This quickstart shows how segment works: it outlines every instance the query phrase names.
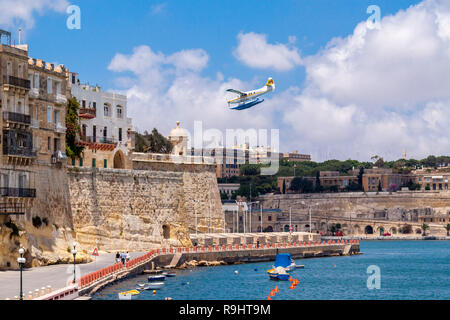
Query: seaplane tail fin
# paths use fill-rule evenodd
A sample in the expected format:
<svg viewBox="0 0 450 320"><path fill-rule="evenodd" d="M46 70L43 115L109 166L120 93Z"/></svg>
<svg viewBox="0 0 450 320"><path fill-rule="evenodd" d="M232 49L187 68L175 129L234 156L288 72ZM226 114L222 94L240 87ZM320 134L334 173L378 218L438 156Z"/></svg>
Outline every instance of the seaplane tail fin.
<svg viewBox="0 0 450 320"><path fill-rule="evenodd" d="M266 84L266 86L274 86L274 80L272 78L268 78L268 80Z"/></svg>

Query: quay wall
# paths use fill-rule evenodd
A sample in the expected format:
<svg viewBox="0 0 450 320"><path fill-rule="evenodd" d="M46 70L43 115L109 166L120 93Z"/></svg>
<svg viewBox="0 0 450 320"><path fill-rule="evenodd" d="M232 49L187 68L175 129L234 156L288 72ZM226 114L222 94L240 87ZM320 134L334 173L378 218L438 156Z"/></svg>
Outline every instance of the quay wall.
<svg viewBox="0 0 450 320"><path fill-rule="evenodd" d="M277 253L290 253L295 259L299 259L319 257L342 256L360 254L360 247L359 243L348 243L344 244L339 243L331 244L314 244L293 246L291 245L286 246L279 244L275 246L279 248L257 248L255 245L251 248L230 249L223 250L211 249L203 251L200 248L196 253L191 249L187 252L182 252L179 260L176 266L179 267L185 263L193 260L215 262L222 261L228 264L274 261ZM93 294L108 285L125 278L141 274L146 270L151 270L163 268L169 265L176 253L161 253L153 255L148 259L143 262L131 266L127 269L121 269L116 273L110 274L103 277L98 280L81 287L79 291L80 295L84 295Z"/></svg>
<svg viewBox="0 0 450 320"><path fill-rule="evenodd" d="M117 250L136 251L146 250L159 246L191 246L189 235L195 228L195 218L197 214L198 232L223 232L223 217L214 166L199 164L149 163L141 166L135 162L136 170L69 168L68 181L74 228L76 232L77 241L85 248L113 251Z"/></svg>

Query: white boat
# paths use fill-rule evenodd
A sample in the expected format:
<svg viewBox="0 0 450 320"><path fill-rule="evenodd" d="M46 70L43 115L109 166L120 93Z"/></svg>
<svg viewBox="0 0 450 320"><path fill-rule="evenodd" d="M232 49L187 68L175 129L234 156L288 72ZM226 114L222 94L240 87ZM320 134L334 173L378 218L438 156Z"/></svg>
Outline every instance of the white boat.
<svg viewBox="0 0 450 320"><path fill-rule="evenodd" d="M148 283L145 287L145 290L153 290L162 288L164 286L164 282L150 282L152 283Z"/></svg>
<svg viewBox="0 0 450 320"><path fill-rule="evenodd" d="M139 293L139 291L135 290L131 290L129 291L118 293L118 296L119 300L131 300L132 296L140 294Z"/></svg>

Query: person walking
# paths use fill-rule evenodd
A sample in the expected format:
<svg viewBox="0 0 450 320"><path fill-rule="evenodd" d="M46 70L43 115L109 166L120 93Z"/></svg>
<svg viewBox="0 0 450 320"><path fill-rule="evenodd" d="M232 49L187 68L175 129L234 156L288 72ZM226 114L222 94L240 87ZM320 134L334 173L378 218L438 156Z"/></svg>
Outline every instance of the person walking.
<svg viewBox="0 0 450 320"><path fill-rule="evenodd" d="M130 261L130 255L128 251L127 250L126 256L126 260L127 262Z"/></svg>
<svg viewBox="0 0 450 320"><path fill-rule="evenodd" d="M126 257L124 252L122 252L121 255L121 261L123 265L125 265L125 261Z"/></svg>
<svg viewBox="0 0 450 320"><path fill-rule="evenodd" d="M121 261L120 257L121 259L119 252L116 252L115 258L115 262L117 263Z"/></svg>

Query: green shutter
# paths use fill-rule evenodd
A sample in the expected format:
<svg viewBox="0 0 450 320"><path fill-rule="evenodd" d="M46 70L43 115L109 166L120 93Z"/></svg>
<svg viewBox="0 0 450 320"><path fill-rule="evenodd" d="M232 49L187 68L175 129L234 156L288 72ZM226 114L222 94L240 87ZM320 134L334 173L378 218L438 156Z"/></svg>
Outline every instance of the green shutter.
<svg viewBox="0 0 450 320"><path fill-rule="evenodd" d="M75 158L72 158L72 166L75 166Z"/></svg>
<svg viewBox="0 0 450 320"><path fill-rule="evenodd" d="M94 159L96 158L92 159L92 167L95 168L96 166L96 159Z"/></svg>
<svg viewBox="0 0 450 320"><path fill-rule="evenodd" d="M107 168L107 159L104 159L104 168Z"/></svg>
<svg viewBox="0 0 450 320"><path fill-rule="evenodd" d="M84 166L83 165L83 158L80 158L79 164L80 162L80 167Z"/></svg>

